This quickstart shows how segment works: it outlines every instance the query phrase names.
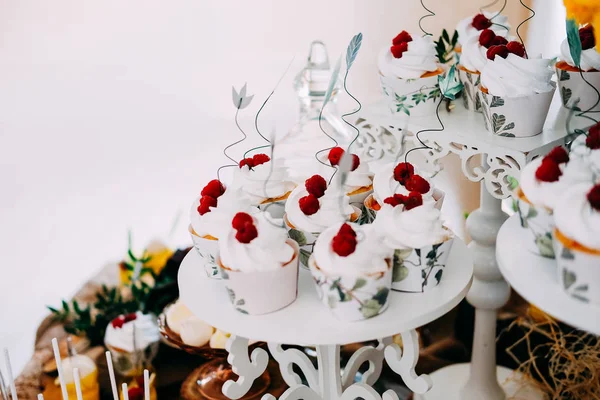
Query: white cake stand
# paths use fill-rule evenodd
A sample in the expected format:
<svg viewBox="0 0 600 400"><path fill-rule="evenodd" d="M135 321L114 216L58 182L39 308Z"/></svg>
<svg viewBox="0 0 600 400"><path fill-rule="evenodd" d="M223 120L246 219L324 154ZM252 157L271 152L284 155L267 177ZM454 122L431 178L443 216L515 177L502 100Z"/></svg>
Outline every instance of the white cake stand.
<svg viewBox="0 0 600 400"><path fill-rule="evenodd" d="M239 379L235 381L230 380L223 387L223 392L228 398L239 399L247 393L255 379L263 373L267 365L268 353L257 347L248 358L248 338L267 342L270 352L279 364L283 378L290 387L280 399L329 400L362 398L366 400L398 400L397 395L391 389L380 395L371 387L379 377L384 358L392 370L401 376L408 387L416 393L426 393L433 385L427 375L418 376L414 371L419 352L417 333L415 329L446 314L464 298L472 282L472 258L464 243L457 239L452 248L444 276L437 288L425 293L409 293L391 292L388 309L378 316L360 322L344 322L336 319L318 298L314 283L308 271L301 269L299 276L298 299L287 308L265 315L244 315L233 308L221 281L207 278L196 252L190 251L181 265L178 278L181 299L199 318L216 327L232 334L227 344L228 360ZM378 347L365 346L352 355L342 374L340 370L340 345L378 339ZM318 368L314 368L309 358L297 349L282 349L281 344L307 345L316 346L318 357ZM369 368L358 384L354 380L360 366L368 362ZM403 350L393 343L390 337L398 333L402 334ZM301 370L308 384L304 386L300 377L293 370L294 365ZM265 395L262 400L273 400L272 395Z"/></svg>
<svg viewBox="0 0 600 400"><path fill-rule="evenodd" d="M507 369L496 366L496 348L495 343L497 310L509 300L510 288L498 268L496 257L496 237L501 226L508 217L501 209L501 200L509 196L511 192L509 177L519 178L521 169L534 158L546 154L554 147L565 143L567 111L561 105L560 97L557 92L554 99L542 134L528 138L510 138L491 135L484 127L483 115L466 110L460 103L452 113L441 111L440 116L445 127L443 131L423 132L419 137L431 148L419 151L434 168L440 170L439 160L449 154L460 156L464 175L473 182L481 182L480 208L471 213L467 220L467 229L473 240L469 245L474 258L474 279L467 299L475 308L475 327L471 364L448 366L431 374L434 384L434 390L419 399L503 400L513 392L512 388L519 377ZM356 124L361 132L356 144L360 158L375 164L393 161L410 147L420 146L414 135L422 129L440 129L436 116L421 118L412 118L390 113L383 102L364 107ZM582 128L591 124L588 120L576 117L571 120L571 128ZM540 398L533 389L519 391L519 399L533 399ZM506 376L512 376L512 381L505 380Z"/></svg>
<svg viewBox="0 0 600 400"><path fill-rule="evenodd" d="M555 318L572 326L600 336L600 306L577 300L565 293L559 286L555 260L542 257L527 251L522 244L524 240L528 240L523 229L520 228L519 216L515 215L505 222L498 235L497 248L497 256L498 264L503 275L510 285L528 301Z"/></svg>

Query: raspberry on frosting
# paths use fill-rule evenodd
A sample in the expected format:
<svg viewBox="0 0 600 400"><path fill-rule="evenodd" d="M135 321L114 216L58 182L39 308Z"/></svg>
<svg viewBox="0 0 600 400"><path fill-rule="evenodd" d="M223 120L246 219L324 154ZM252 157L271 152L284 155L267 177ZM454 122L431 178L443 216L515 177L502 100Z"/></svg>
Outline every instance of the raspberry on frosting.
<svg viewBox="0 0 600 400"><path fill-rule="evenodd" d="M319 210L320 206L319 200L316 196L312 194L308 194L308 195L303 197L299 199L299 206L301 211L307 216L315 214Z"/></svg>
<svg viewBox="0 0 600 400"><path fill-rule="evenodd" d="M592 208L600 212L600 184L596 184L587 194L587 198Z"/></svg>
<svg viewBox="0 0 600 400"><path fill-rule="evenodd" d="M360 159L358 155L354 154L352 154L352 166L351 171L355 171L360 165Z"/></svg>
<svg viewBox="0 0 600 400"><path fill-rule="evenodd" d="M128 396L129 400L143 400L144 398L144 390L139 386L134 386L136 387L132 387L128 388Z"/></svg>
<svg viewBox="0 0 600 400"><path fill-rule="evenodd" d="M410 210L417 207L422 205L423 203L423 199L421 194L417 192L411 192L406 198L405 202L404 203L405 210Z"/></svg>
<svg viewBox="0 0 600 400"><path fill-rule="evenodd" d="M237 232L236 233L235 238L241 243L248 244L258 236L258 232L253 219L250 215L246 213L240 212L235 215L232 221L232 225Z"/></svg>
<svg viewBox="0 0 600 400"><path fill-rule="evenodd" d="M538 168L535 173L536 178L540 181L545 182L556 182L562 174L558 163L550 158L544 158L541 164Z"/></svg>
<svg viewBox="0 0 600 400"><path fill-rule="evenodd" d="M590 49L595 47L595 43L594 30L593 26L589 24L579 29L579 35L582 47L582 50L585 50Z"/></svg>
<svg viewBox="0 0 600 400"><path fill-rule="evenodd" d="M334 147L329 151L328 158L332 166L338 165L344 153L344 150L340 147Z"/></svg>
<svg viewBox="0 0 600 400"><path fill-rule="evenodd" d="M526 53L524 45L522 43L515 41L511 41L506 44L506 46L509 52L518 56L522 58L524 58Z"/></svg>
<svg viewBox="0 0 600 400"><path fill-rule="evenodd" d="M203 188L201 192L201 196L203 196L207 195L216 198L220 197L225 191L224 187L220 181L216 179L215 179L213 180L212 180Z"/></svg>
<svg viewBox="0 0 600 400"><path fill-rule="evenodd" d="M480 31L491 27L492 23L490 19L488 19L485 15L480 13L480 14L475 15L472 21L472 26L476 29Z"/></svg>
<svg viewBox="0 0 600 400"><path fill-rule="evenodd" d="M327 182L322 176L318 175L314 175L305 181L305 187L309 194L311 194L318 198L323 196L327 187Z"/></svg>
<svg viewBox="0 0 600 400"><path fill-rule="evenodd" d="M137 315L134 311L134 313L130 313L126 315L120 315L111 321L113 328L122 328L125 322L126 323L137 319Z"/></svg>
<svg viewBox="0 0 600 400"><path fill-rule="evenodd" d="M238 229L242 227L247 223L253 223L253 219L252 216L244 212L238 212L234 217L232 220L232 227L237 230Z"/></svg>
<svg viewBox="0 0 600 400"><path fill-rule="evenodd" d="M398 34L392 41L393 45L397 45L404 42L410 42L413 40L412 37L407 31L404 30Z"/></svg>
<svg viewBox="0 0 600 400"><path fill-rule="evenodd" d="M562 147L558 146L554 148L543 158L548 158L553 160L554 161L558 164L565 163L569 162L569 155L567 151Z"/></svg>
<svg viewBox="0 0 600 400"><path fill-rule="evenodd" d="M501 56L499 57L505 58L509 55L509 51L506 45L493 45L487 50L486 55L488 59L493 61L494 60L496 55Z"/></svg>
<svg viewBox="0 0 600 400"><path fill-rule="evenodd" d="M239 163L239 168L242 168L243 166L247 166L251 169L254 165L253 158L243 158Z"/></svg>
<svg viewBox="0 0 600 400"><path fill-rule="evenodd" d="M496 36L495 32L490 29L484 29L481 33L479 37L479 41L480 45L486 48L489 48L492 44L493 41Z"/></svg>
<svg viewBox="0 0 600 400"><path fill-rule="evenodd" d="M332 241L332 250L337 254L342 257L347 257L355 251L357 243L355 230L353 230L351 226L345 223L342 226Z"/></svg>
<svg viewBox="0 0 600 400"><path fill-rule="evenodd" d="M394 169L394 179L403 185L414 173L414 167L411 163L405 162L400 162Z"/></svg>
<svg viewBox="0 0 600 400"><path fill-rule="evenodd" d="M200 214L200 215L204 215L205 213L210 212L210 207L216 207L217 205L217 199L211 196L205 195L200 198L200 203L197 209Z"/></svg>
<svg viewBox="0 0 600 400"><path fill-rule="evenodd" d="M430 191L430 184L424 178L419 175L414 174L408 179L404 185L406 189L412 192L417 192L421 194L424 194Z"/></svg>
<svg viewBox="0 0 600 400"><path fill-rule="evenodd" d="M405 203L399 198L395 195L394 196L386 197L388 198L384 199L384 203L387 204L391 205L393 207L400 205Z"/></svg>
<svg viewBox="0 0 600 400"><path fill-rule="evenodd" d="M491 45L506 45L508 44L508 40L505 38L501 36L495 36L493 40L492 41Z"/></svg>
<svg viewBox="0 0 600 400"><path fill-rule="evenodd" d="M593 150L597 150L600 149L600 122L590 128L588 132L588 135L585 142L587 147Z"/></svg>
<svg viewBox="0 0 600 400"><path fill-rule="evenodd" d="M408 42L403 42L401 43L396 45L390 46L390 50L394 58L399 59L397 58L402 58L404 52L408 50Z"/></svg>
<svg viewBox="0 0 600 400"><path fill-rule="evenodd" d="M239 162L239 167L242 168L243 166L247 166L251 169L257 166L265 163L270 161L270 157L263 153L262 153L254 155L252 158L245 158Z"/></svg>

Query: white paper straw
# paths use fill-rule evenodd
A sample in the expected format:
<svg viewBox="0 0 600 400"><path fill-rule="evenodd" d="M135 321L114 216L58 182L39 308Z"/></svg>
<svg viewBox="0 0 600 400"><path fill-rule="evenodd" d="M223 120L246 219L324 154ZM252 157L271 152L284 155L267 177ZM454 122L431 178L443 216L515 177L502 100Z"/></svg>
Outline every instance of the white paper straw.
<svg viewBox="0 0 600 400"><path fill-rule="evenodd" d="M64 378L64 373L61 360L60 353L58 345L58 341L55 337L52 340L52 345L53 349L58 372L62 395L63 400L69 400L66 384Z"/></svg>
<svg viewBox="0 0 600 400"><path fill-rule="evenodd" d="M129 400L128 392L128 388L127 383L123 383L122 386L122 388L123 400Z"/></svg>
<svg viewBox="0 0 600 400"><path fill-rule="evenodd" d="M18 400L15 384L9 354L8 349L5 348L4 351L5 363L7 371L10 388L12 399L13 400Z"/></svg>
<svg viewBox="0 0 600 400"><path fill-rule="evenodd" d="M38 394L37 399L40 400L44 400L44 398L43 394L39 393L41 394Z"/></svg>
<svg viewBox="0 0 600 400"><path fill-rule="evenodd" d="M149 376L149 372L146 368L144 371L144 386L145 400L150 400L150 391Z"/></svg>
<svg viewBox="0 0 600 400"><path fill-rule="evenodd" d="M113 400L119 400L118 390L117 388L114 370L112 361L112 357L110 351L106 351L105 355L106 355L108 370L109 370L109 374L112 392L113 394Z"/></svg>
<svg viewBox="0 0 600 400"><path fill-rule="evenodd" d="M83 398L81 388L80 378L79 369L77 368L73 368L73 373L75 384L75 385L77 400L83 400Z"/></svg>
<svg viewBox="0 0 600 400"><path fill-rule="evenodd" d="M8 394L5 382L4 377L0 368L0 388L2 392L2 399L5 400L9 400L8 398L9 394Z"/></svg>

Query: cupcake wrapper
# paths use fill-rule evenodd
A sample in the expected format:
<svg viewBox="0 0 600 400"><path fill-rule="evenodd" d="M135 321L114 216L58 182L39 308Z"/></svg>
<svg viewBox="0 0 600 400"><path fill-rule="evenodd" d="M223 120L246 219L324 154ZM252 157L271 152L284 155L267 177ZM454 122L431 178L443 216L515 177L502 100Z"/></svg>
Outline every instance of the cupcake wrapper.
<svg viewBox="0 0 600 400"><path fill-rule="evenodd" d="M553 241L553 236L552 232L554 227L554 222L552 214L549 210L544 207L537 207L521 199L517 194L513 194L513 210L518 214L521 228L525 233L526 239L523 244L529 252L548 258L554 258Z"/></svg>
<svg viewBox="0 0 600 400"><path fill-rule="evenodd" d="M392 113L418 117L435 115L436 109L441 95L438 83L438 75L423 78L409 79L405 79L394 77L388 77L380 75L380 80L383 92L389 108Z"/></svg>
<svg viewBox="0 0 600 400"><path fill-rule="evenodd" d="M506 137L528 137L540 134L543 130L544 123L547 116L555 89L548 92L515 98L495 96L479 90L486 129L494 135Z"/></svg>
<svg viewBox="0 0 600 400"><path fill-rule="evenodd" d="M595 90L582 79L581 74L594 88L600 88L600 71L584 72L567 71L556 66L558 86L563 106L570 109L574 106L575 102L579 100L576 106L578 110L586 110L595 105L591 112L600 111L600 101L597 105L598 95Z"/></svg>
<svg viewBox="0 0 600 400"><path fill-rule="evenodd" d="M148 368L158 352L159 346L159 342L155 342L136 352L127 352L109 345L105 344L108 349L111 353L114 369L120 374L124 376L138 376L142 373L144 368ZM136 362L139 363L136 368Z"/></svg>
<svg viewBox="0 0 600 400"><path fill-rule="evenodd" d="M188 228L195 249L200 256L202 261L202 266L208 278L220 279L219 267L216 262L219 247L218 240L214 240L203 238L194 234L191 225Z"/></svg>
<svg viewBox="0 0 600 400"><path fill-rule="evenodd" d="M459 75L460 80L464 87L462 97L465 108L472 111L478 112L482 112L481 101L479 94L478 96L480 85L480 73L472 73L465 70L459 67L457 70Z"/></svg>
<svg viewBox="0 0 600 400"><path fill-rule="evenodd" d="M390 266L385 272L369 276L359 275L354 276L348 275L330 275L318 268L313 256L309 260L309 267L315 283L318 296L335 317L344 321L356 321L363 320L380 315L388 306L392 275Z"/></svg>
<svg viewBox="0 0 600 400"><path fill-rule="evenodd" d="M234 308L241 313L256 315L271 313L287 306L294 302L297 296L298 279L299 251L297 243L292 240L287 241L294 249L294 258L287 264L275 270L248 272L233 271L228 269L224 269L218 261L221 271L221 275L230 300Z"/></svg>
<svg viewBox="0 0 600 400"><path fill-rule="evenodd" d="M559 240L554 240L554 250L556 255L558 280L560 286L562 290L572 297L583 302L589 303L600 304L600 255L590 254L577 249L571 249L566 246Z"/></svg>
<svg viewBox="0 0 600 400"><path fill-rule="evenodd" d="M447 261L454 239L451 238L440 244L428 246L418 249L396 250L394 254L393 268L392 287L395 290L409 292L424 292L438 286L443 276Z"/></svg>

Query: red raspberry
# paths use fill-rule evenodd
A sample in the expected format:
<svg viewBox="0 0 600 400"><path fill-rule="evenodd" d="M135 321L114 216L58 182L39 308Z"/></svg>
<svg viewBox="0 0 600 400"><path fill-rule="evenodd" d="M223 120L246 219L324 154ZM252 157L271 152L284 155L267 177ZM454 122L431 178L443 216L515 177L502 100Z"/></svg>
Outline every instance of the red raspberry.
<svg viewBox="0 0 600 400"><path fill-rule="evenodd" d="M482 14L478 14L476 15L475 15L472 21L472 26L476 29L480 31L488 28L492 26L492 22L486 17Z"/></svg>
<svg viewBox="0 0 600 400"><path fill-rule="evenodd" d="M587 138L586 139L586 146L592 150L596 150L600 149L600 122L593 126L589 129Z"/></svg>
<svg viewBox="0 0 600 400"><path fill-rule="evenodd" d="M566 150L562 147L558 146L554 148L543 158L546 159L551 159L557 163L557 164L566 163L569 161L569 155Z"/></svg>
<svg viewBox="0 0 600 400"><path fill-rule="evenodd" d="M558 164L553 159L545 158L540 165L536 171L535 175L538 180L545 182L554 182L559 180L559 178L562 174Z"/></svg>
<svg viewBox="0 0 600 400"><path fill-rule="evenodd" d="M242 228L246 223L252 223L253 225L253 220L252 216L244 212L238 212L234 217L232 220L232 227L237 230Z"/></svg>
<svg viewBox="0 0 600 400"><path fill-rule="evenodd" d="M137 315L134 311L133 313L130 313L124 316L124 322L128 322L133 321L137 319Z"/></svg>
<svg viewBox="0 0 600 400"><path fill-rule="evenodd" d="M525 58L525 47L520 42L514 41L510 41L506 46L509 52L523 58L524 56Z"/></svg>
<svg viewBox="0 0 600 400"><path fill-rule="evenodd" d="M313 215L319 210L320 206L318 198L314 194L310 194L299 199L299 206L302 212L306 215Z"/></svg>
<svg viewBox="0 0 600 400"><path fill-rule="evenodd" d="M132 388L128 388L128 396L129 400L143 400L144 398L144 389L141 387L130 387Z"/></svg>
<svg viewBox="0 0 600 400"><path fill-rule="evenodd" d="M596 184L587 194L587 198L590 204L596 211L600 211L600 184Z"/></svg>
<svg viewBox="0 0 600 400"><path fill-rule="evenodd" d="M414 167L413 165L409 163L401 162L394 169L394 179L399 182L399 183L404 184L408 178L414 174Z"/></svg>
<svg viewBox="0 0 600 400"><path fill-rule="evenodd" d="M338 165L344 153L344 150L340 147L335 147L330 150L330 151L328 155L328 158L332 166Z"/></svg>
<svg viewBox="0 0 600 400"><path fill-rule="evenodd" d="M355 154L351 154L352 158L352 166L351 171L355 171L360 165L360 158Z"/></svg>
<svg viewBox="0 0 600 400"><path fill-rule="evenodd" d="M311 194L318 198L323 197L324 193L327 188L327 182L322 176L318 175L314 175L305 181L305 187L309 194Z"/></svg>
<svg viewBox="0 0 600 400"><path fill-rule="evenodd" d="M391 197L387 197L384 201L385 204L388 204L392 206L392 208L404 203L394 196L389 196Z"/></svg>
<svg viewBox="0 0 600 400"><path fill-rule="evenodd" d="M480 45L486 48L489 48L492 44L492 42L496 36L496 34L490 29L484 29L481 33L479 37L479 41Z"/></svg>
<svg viewBox="0 0 600 400"><path fill-rule="evenodd" d="M240 227L236 228L237 232L235 238L241 243L248 244L258 236L258 233L255 225L251 222L246 222Z"/></svg>
<svg viewBox="0 0 600 400"><path fill-rule="evenodd" d="M343 235L349 235L353 237L356 237L357 235L356 233L349 224L345 223L340 227L338 234Z"/></svg>
<svg viewBox="0 0 600 400"><path fill-rule="evenodd" d="M508 44L508 40L505 38L501 36L495 36L491 44L492 46L497 45L506 45Z"/></svg>
<svg viewBox="0 0 600 400"><path fill-rule="evenodd" d="M394 58L398 58L397 59L402 57L404 52L408 50L408 42L403 42L399 44L391 46L390 50Z"/></svg>
<svg viewBox="0 0 600 400"><path fill-rule="evenodd" d="M582 46L582 50L586 50L595 47L595 44L594 29L592 25L586 25L586 26L579 29L579 33L580 39Z"/></svg>
<svg viewBox="0 0 600 400"><path fill-rule="evenodd" d="M406 189L412 192L417 192L423 194L428 193L430 189L430 184L424 178L419 175L413 175L406 181L405 185Z"/></svg>
<svg viewBox="0 0 600 400"><path fill-rule="evenodd" d="M405 202L405 210L410 210L414 208L422 205L423 203L422 195L420 193L416 192L411 192L408 196Z"/></svg>
<svg viewBox="0 0 600 400"><path fill-rule="evenodd" d="M256 166L263 164L270 161L270 157L268 155L261 153L259 154L257 154L252 157L253 163L253 167Z"/></svg>
<svg viewBox="0 0 600 400"><path fill-rule="evenodd" d="M211 196L206 195L201 197L199 206L197 209L200 214L200 215L204 215L205 213L210 212L210 207L216 207L217 205L217 199Z"/></svg>
<svg viewBox="0 0 600 400"><path fill-rule="evenodd" d="M404 30L398 34L392 41L393 45L397 45L404 42L410 42L413 40L410 34Z"/></svg>
<svg viewBox="0 0 600 400"><path fill-rule="evenodd" d="M505 58L508 56L509 52L506 46L504 45L492 45L487 51L486 55L489 60L494 60L496 55L498 55L503 58Z"/></svg>
<svg viewBox="0 0 600 400"><path fill-rule="evenodd" d="M248 166L251 170L254 166L254 162L253 158L244 158L246 159L242 159L239 163L239 168L241 168L244 166Z"/></svg>
<svg viewBox="0 0 600 400"><path fill-rule="evenodd" d="M116 329L122 328L122 327L125 322L125 316L121 315L111 321L111 325Z"/></svg>
<svg viewBox="0 0 600 400"><path fill-rule="evenodd" d="M201 196L203 196L207 195L216 198L220 197L223 193L224 193L225 189L221 182L219 180L215 179L213 180L212 180L203 188L201 192Z"/></svg>

